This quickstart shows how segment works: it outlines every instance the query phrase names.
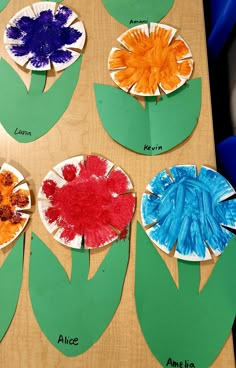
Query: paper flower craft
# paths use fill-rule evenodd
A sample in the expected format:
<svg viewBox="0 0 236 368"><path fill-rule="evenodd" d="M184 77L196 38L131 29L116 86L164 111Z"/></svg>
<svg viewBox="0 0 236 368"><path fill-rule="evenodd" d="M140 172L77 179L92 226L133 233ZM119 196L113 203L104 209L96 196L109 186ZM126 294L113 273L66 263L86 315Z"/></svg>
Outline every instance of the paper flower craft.
<svg viewBox="0 0 236 368"><path fill-rule="evenodd" d="M112 48L108 60L108 66L111 77L118 86L125 91L135 95L150 96L157 96L161 93L159 87L167 94L172 92L183 85L191 76L193 69L193 61L191 52L189 47L182 37L176 35L176 29L167 25L156 23L150 23L150 28L145 24L134 27L125 32L117 40L125 49Z"/></svg>
<svg viewBox="0 0 236 368"><path fill-rule="evenodd" d="M112 242L118 238L120 233L123 231L131 220L135 209L135 194L131 192L133 188L130 180L120 167L113 168L113 163L99 156L90 155L85 158L82 156L74 157L63 162L54 167L54 172L50 171L45 178L39 191L39 210L42 221L49 232L57 231L54 238L62 244L75 248L96 248Z"/></svg>
<svg viewBox="0 0 236 368"><path fill-rule="evenodd" d="M209 249L217 256L223 252L230 239L234 236L230 230L236 228L236 199L225 200L236 192L226 179L214 170L203 166L197 176L196 171L196 167L191 165L170 167L170 174L165 170L156 175L149 183L147 187L147 193L143 194L141 206L141 213L143 225L148 227L146 231L151 240L160 248L167 253L171 252L176 243L175 257L185 260L194 261L208 260L212 257Z"/></svg>
<svg viewBox="0 0 236 368"><path fill-rule="evenodd" d="M86 36L84 27L81 21L74 22L78 17L72 10L65 6L60 5L56 11L56 3L46 1L32 4L32 7L28 6L19 11L9 22L5 30L4 37L4 41L6 49L13 60L20 65L32 70L49 70L53 66L56 71L64 69L73 63L80 55L80 51L84 45Z"/></svg>
<svg viewBox="0 0 236 368"><path fill-rule="evenodd" d="M24 178L20 172L10 165L5 163L1 166L0 173L0 249L6 246L18 237L18 236L23 230L27 223L29 219L29 215L23 211L30 209L31 203L29 188L25 182L23 183Z"/></svg>

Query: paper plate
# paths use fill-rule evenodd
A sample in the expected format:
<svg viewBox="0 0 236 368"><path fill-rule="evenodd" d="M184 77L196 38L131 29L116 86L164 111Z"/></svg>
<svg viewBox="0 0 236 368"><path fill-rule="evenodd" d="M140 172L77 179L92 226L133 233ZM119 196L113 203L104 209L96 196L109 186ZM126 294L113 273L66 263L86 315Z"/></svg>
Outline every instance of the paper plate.
<svg viewBox="0 0 236 368"><path fill-rule="evenodd" d="M24 179L23 175L14 167L6 163L1 166L0 173L0 249L6 246L16 239L24 229L29 219L30 215L24 211L31 209L31 200L29 188L27 183L22 183Z"/></svg>
<svg viewBox="0 0 236 368"><path fill-rule="evenodd" d="M213 254L218 257L224 250L230 240L235 235L230 231L236 228L236 199L225 200L236 193L230 183L221 175L214 170L203 166L197 176L195 165L178 165L170 168L170 171L164 170L155 176L149 183L146 188L146 193L143 194L141 205L141 218L147 234L153 242L156 245L167 254L174 252L174 257L189 261L201 261L211 259Z"/></svg>
<svg viewBox="0 0 236 368"><path fill-rule="evenodd" d="M86 156L88 157L81 156L73 157L62 162L55 166L45 177L39 190L38 199L38 207L41 219L44 225L49 232L54 234L54 238L62 244L74 248L97 248L108 244L118 239L121 233L126 227L131 220L135 209L135 197L132 184L126 173L121 168L117 167L110 161L102 157L93 155Z"/></svg>
<svg viewBox="0 0 236 368"><path fill-rule="evenodd" d="M48 1L46 2L40 2L32 4L32 7L28 6L16 13L10 20L4 32L4 43L7 51L13 60L20 65L32 70L50 70L52 67L57 71L65 69L77 60L84 46L86 38L86 34L82 21L77 21L78 17L70 8L63 5L59 5L56 11L56 3Z"/></svg>
<svg viewBox="0 0 236 368"><path fill-rule="evenodd" d="M191 52L189 47L182 37L175 36L177 29L164 24L154 23L150 23L150 27L146 24L139 25L128 30L119 37L118 41L123 47L122 49L116 48L112 48L108 58L108 67L110 71L111 78L121 89L134 95L145 96L157 96L161 94L161 90L166 94L173 92L184 84L191 76L193 69L193 61Z"/></svg>

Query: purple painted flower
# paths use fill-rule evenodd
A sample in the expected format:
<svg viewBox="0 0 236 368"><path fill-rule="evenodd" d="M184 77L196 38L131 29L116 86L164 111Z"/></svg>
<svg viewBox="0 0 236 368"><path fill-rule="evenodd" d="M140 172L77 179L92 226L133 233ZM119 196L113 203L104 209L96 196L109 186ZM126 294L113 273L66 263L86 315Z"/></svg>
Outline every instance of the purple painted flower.
<svg viewBox="0 0 236 368"><path fill-rule="evenodd" d="M4 43L9 54L15 62L22 66L26 65L26 69L37 70L49 70L53 66L56 71L64 69L70 65L80 56L80 51L84 45L86 36L84 27L81 21L74 22L78 17L72 10L65 6L59 5L56 11L56 3L52 2L38 2L26 7L21 10L9 21L4 34Z"/></svg>

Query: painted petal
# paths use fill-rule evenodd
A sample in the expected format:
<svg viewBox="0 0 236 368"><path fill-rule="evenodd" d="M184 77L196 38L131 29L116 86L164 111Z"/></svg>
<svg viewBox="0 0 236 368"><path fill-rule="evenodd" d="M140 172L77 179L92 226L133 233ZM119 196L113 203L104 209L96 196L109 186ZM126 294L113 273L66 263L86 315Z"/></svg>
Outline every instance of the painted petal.
<svg viewBox="0 0 236 368"><path fill-rule="evenodd" d="M32 5L34 12L34 13L36 17L39 16L42 11L51 10L52 14L56 13L55 12L56 4L55 2L45 1L44 2L40 2L34 3Z"/></svg>
<svg viewBox="0 0 236 368"><path fill-rule="evenodd" d="M3 173L4 171L8 171L14 175L14 186L18 184L19 183L24 180L24 176L14 167L7 163L3 163L0 170L0 173Z"/></svg>
<svg viewBox="0 0 236 368"><path fill-rule="evenodd" d="M17 27L13 26L8 26L5 30L4 32L4 36L3 40L4 44L19 44L21 43L21 39L23 35L23 32Z"/></svg>
<svg viewBox="0 0 236 368"><path fill-rule="evenodd" d="M179 232L175 230L178 226L178 219L172 214L168 216L167 216L163 223L161 224L158 223L153 226L147 230L147 233L151 240L161 249L166 253L169 253L174 246L177 239L178 233Z"/></svg>
<svg viewBox="0 0 236 368"><path fill-rule="evenodd" d="M133 85L137 83L137 82L141 77L143 73L143 71L141 68L139 69L131 67L127 67L127 68L120 70L111 72L110 75L113 81L122 89L127 92L130 90Z"/></svg>
<svg viewBox="0 0 236 368"><path fill-rule="evenodd" d="M101 247L106 245L112 242L118 238L118 234L108 225L98 225L97 224L96 229L86 229L84 235L84 247L88 249Z"/></svg>
<svg viewBox="0 0 236 368"><path fill-rule="evenodd" d="M15 46L11 46L7 45L5 46L6 50L12 59L21 66L24 66L26 64L30 57L30 54L20 56L16 56L13 50L11 49Z"/></svg>
<svg viewBox="0 0 236 368"><path fill-rule="evenodd" d="M130 92L131 93L142 96L158 96L160 95L160 91L158 87L158 79L152 79L151 75L151 71L147 68L148 69L142 70L143 69L137 70L136 76L137 82L131 89Z"/></svg>
<svg viewBox="0 0 236 368"><path fill-rule="evenodd" d="M47 197L44 191L43 192L43 187L45 182L50 181L55 182L57 187L59 187L59 188L66 184L66 181L62 178L52 171L49 171L49 172L45 177L43 181L43 183L39 190L38 195L38 199L46 199Z"/></svg>
<svg viewBox="0 0 236 368"><path fill-rule="evenodd" d="M45 213L50 208L52 208L50 202L42 200L40 201L38 201L38 208L41 220L44 225L49 232L50 233L51 233L57 229L58 229L57 220L59 217L59 212L55 213L55 221L51 222L50 223Z"/></svg>
<svg viewBox="0 0 236 368"><path fill-rule="evenodd" d="M157 39L161 40L161 42L164 47L171 43L172 40L177 30L175 28L164 24L150 22L150 38L152 41L157 41Z"/></svg>
<svg viewBox="0 0 236 368"><path fill-rule="evenodd" d="M153 224L158 221L157 214L158 214L158 210L160 203L160 198L155 196L156 195L144 193L142 197L141 206L141 218L144 226L150 225Z"/></svg>
<svg viewBox="0 0 236 368"><path fill-rule="evenodd" d="M48 56L34 56L30 58L28 64L27 62L26 68L30 70L43 71L49 70L51 67L50 61Z"/></svg>
<svg viewBox="0 0 236 368"><path fill-rule="evenodd" d="M70 66L71 65L79 58L80 54L78 52L64 48L65 49L58 50L53 53L50 57L51 63L52 61L53 66L56 71L60 71Z"/></svg>
<svg viewBox="0 0 236 368"><path fill-rule="evenodd" d="M82 244L82 235L74 235L76 236L72 239L74 240L66 240L63 236L64 229L62 228L58 229L58 230L54 236L54 239L60 243L66 246L78 249L80 249Z"/></svg>
<svg viewBox="0 0 236 368"><path fill-rule="evenodd" d="M34 18L35 15L31 7L30 6L26 6L28 7L25 7L19 11L10 19L9 24L11 24L15 25L18 21L20 19L25 16L26 17Z"/></svg>
<svg viewBox="0 0 236 368"><path fill-rule="evenodd" d="M78 156L70 158L61 162L55 166L53 168L54 171L61 177L68 181L70 181L67 176L66 178L64 173L65 171L65 167L68 165L72 165L75 167L76 171L76 176L78 176L80 171L80 163L82 163L84 159L84 156L80 155L82 156Z"/></svg>
<svg viewBox="0 0 236 368"><path fill-rule="evenodd" d="M172 167L171 166L170 171L171 175L175 182L177 183L183 178L189 177L195 179L197 174L196 171L196 166L194 165L177 165Z"/></svg>
<svg viewBox="0 0 236 368"><path fill-rule="evenodd" d="M59 5L59 6L55 14L55 19L61 23L61 24L65 26L69 26L76 18L77 20L77 14L67 7L63 5Z"/></svg>
<svg viewBox="0 0 236 368"><path fill-rule="evenodd" d="M127 55L128 57L131 53L127 50L122 50L118 48L114 48L114 46L111 50L111 51L108 58L108 69L113 70L118 69L122 69L126 67L127 66L124 59L127 59Z"/></svg>
<svg viewBox="0 0 236 368"><path fill-rule="evenodd" d="M27 183L23 183L14 188L12 193L14 194L18 192L24 194L28 199L28 203L24 206L15 206L15 210L26 210L31 208L31 198L29 188Z"/></svg>
<svg viewBox="0 0 236 368"><path fill-rule="evenodd" d="M125 172L119 167L118 167L113 170L112 170L108 176L107 181L107 188L108 186L110 192L116 195L125 193L133 188L133 186L129 178Z"/></svg>
<svg viewBox="0 0 236 368"><path fill-rule="evenodd" d="M110 211L109 222L112 226L120 231L124 229L131 220L134 212L135 206L135 198L134 194L125 194L114 198L111 207Z"/></svg>
<svg viewBox="0 0 236 368"><path fill-rule="evenodd" d="M19 236L26 226L28 222L30 216L28 214L22 213L21 214L22 223L16 224L9 228L8 224L9 225L8 221L4 222L1 223L1 227L0 232L2 234L4 234L4 243L3 243L0 235L0 249L4 248L5 247L9 244L11 243ZM8 238L8 240L5 239Z"/></svg>
<svg viewBox="0 0 236 368"><path fill-rule="evenodd" d="M166 170L163 170L152 179L149 183L146 188L148 191L153 193L157 195L163 195L163 194L165 191L173 182L171 178Z"/></svg>
<svg viewBox="0 0 236 368"><path fill-rule="evenodd" d="M189 79L193 71L193 61L192 59L188 59L186 60L180 61L179 60L177 64L179 73L179 77L182 79Z"/></svg>
<svg viewBox="0 0 236 368"><path fill-rule="evenodd" d="M160 84L159 85L163 91L167 94L168 94L175 91L177 89L181 87L186 81L186 79L181 77L178 75L173 75L169 76L163 77Z"/></svg>
<svg viewBox="0 0 236 368"><path fill-rule="evenodd" d="M177 244L176 250L174 256L180 259L192 261L199 261L211 259L210 253L206 246L201 229L201 227L198 221L194 221L191 223L190 217L185 217L182 222L180 228Z"/></svg>
<svg viewBox="0 0 236 368"><path fill-rule="evenodd" d="M204 234L207 242L209 246L212 250L215 255L217 256L221 254L224 250L228 243L231 238L234 237L234 234L230 232L226 229L220 226L216 220L211 216L207 216L206 220L207 222L207 234Z"/></svg>
<svg viewBox="0 0 236 368"><path fill-rule="evenodd" d="M231 199L233 200L224 201L217 204L215 208L215 212L214 214L220 224L231 228L236 229L236 199Z"/></svg>
<svg viewBox="0 0 236 368"><path fill-rule="evenodd" d="M137 47L141 49L143 44L144 49L146 44L147 44L149 35L148 25L147 24L143 24L132 28L125 32L117 39L119 43L120 43L129 50L131 51L135 51Z"/></svg>
<svg viewBox="0 0 236 368"><path fill-rule="evenodd" d="M75 30L79 32L80 32L81 35L75 42L71 43L65 43L65 47L68 48L76 48L82 50L84 46L86 38L86 34L84 26L82 22L80 21L81 22L76 22L76 23L70 26L70 30Z"/></svg>
<svg viewBox="0 0 236 368"><path fill-rule="evenodd" d="M88 155L85 162L83 169L83 171L81 166L81 170L80 177L88 178L92 176L103 177L103 176L107 176L111 169L114 165L112 162L102 157L94 155Z"/></svg>
<svg viewBox="0 0 236 368"><path fill-rule="evenodd" d="M234 189L228 181L220 174L214 170L210 168L206 167L203 166L200 171L198 178L200 182L204 183L211 194L212 198L214 202L218 202L223 200L231 196L235 193Z"/></svg>
<svg viewBox="0 0 236 368"><path fill-rule="evenodd" d="M171 50L173 50L177 60L181 60L183 59L192 57L192 55L191 51L189 47L182 37L178 35L179 36L176 36L174 40L172 40L170 47Z"/></svg>

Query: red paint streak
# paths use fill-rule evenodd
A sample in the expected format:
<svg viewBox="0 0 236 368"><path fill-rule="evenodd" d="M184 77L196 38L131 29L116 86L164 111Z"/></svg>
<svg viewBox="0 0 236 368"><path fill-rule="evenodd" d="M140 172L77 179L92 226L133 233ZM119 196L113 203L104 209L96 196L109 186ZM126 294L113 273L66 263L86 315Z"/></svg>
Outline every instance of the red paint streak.
<svg viewBox="0 0 236 368"><path fill-rule="evenodd" d="M67 166L66 164L62 170L62 173L65 180L69 181L73 181L71 180L75 179L76 175L76 171L77 171L75 166L72 164L68 164Z"/></svg>
<svg viewBox="0 0 236 368"><path fill-rule="evenodd" d="M124 229L132 218L135 206L135 198L131 193L118 195L113 193L125 192L128 188L128 180L125 174L121 171L116 171L110 174L111 178L103 175L107 170L107 164L105 160L96 156L88 156L86 163L80 163L80 171L77 177L70 181L60 188L57 186L52 195L51 184L47 179L43 185L44 191L47 196L50 200L52 206L44 213L51 224L56 220L59 227L64 228L61 237L68 241L73 240L76 235L84 236L84 246L90 248L95 248L113 241L118 237L118 233L111 227L114 227L120 231ZM68 170L69 174L70 179L70 170Z"/></svg>
<svg viewBox="0 0 236 368"><path fill-rule="evenodd" d="M55 191L57 186L56 182L55 182L52 180L46 180L43 182L42 189L43 193L45 194L47 198L49 198L53 195Z"/></svg>
<svg viewBox="0 0 236 368"><path fill-rule="evenodd" d="M126 239L128 235L128 228L127 227L123 229L119 235L119 240L126 240Z"/></svg>
<svg viewBox="0 0 236 368"><path fill-rule="evenodd" d="M120 194L126 192L128 189L128 185L129 185L127 176L119 169L116 169L111 172L108 178L107 184L108 183L110 189L114 191L114 193Z"/></svg>
<svg viewBox="0 0 236 368"><path fill-rule="evenodd" d="M87 156L86 162L81 162L80 165L80 177L83 178L88 178L92 176L102 177L106 175L107 167L107 160L97 156L96 156L91 155Z"/></svg>

